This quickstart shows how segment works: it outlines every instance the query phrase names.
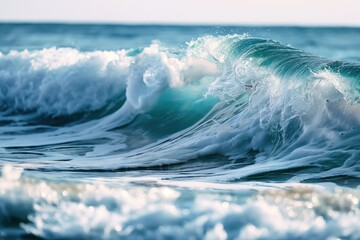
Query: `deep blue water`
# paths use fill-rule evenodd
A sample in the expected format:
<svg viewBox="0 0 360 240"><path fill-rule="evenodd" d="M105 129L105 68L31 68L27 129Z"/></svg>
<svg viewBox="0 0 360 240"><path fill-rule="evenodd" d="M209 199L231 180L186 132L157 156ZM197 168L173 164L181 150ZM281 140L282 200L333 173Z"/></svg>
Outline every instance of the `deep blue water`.
<svg viewBox="0 0 360 240"><path fill-rule="evenodd" d="M0 182L0 238L14 239L270 239L360 239L360 163L360 28L167 26L28 24L4 24L0 25L0 164L2 171Z"/></svg>

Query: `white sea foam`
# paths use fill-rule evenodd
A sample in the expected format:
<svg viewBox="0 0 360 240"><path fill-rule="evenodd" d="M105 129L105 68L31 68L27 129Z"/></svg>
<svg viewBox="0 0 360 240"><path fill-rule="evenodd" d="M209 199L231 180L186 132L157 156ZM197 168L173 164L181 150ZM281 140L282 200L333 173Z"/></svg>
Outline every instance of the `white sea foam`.
<svg viewBox="0 0 360 240"><path fill-rule="evenodd" d="M150 187L124 184L117 188L99 184L59 183L22 178L17 179L5 177L12 171L11 167L6 167L0 180L0 224L4 229L10 221L15 219L25 231L47 239L85 239L92 238L115 239L132 239L137 238L160 239L164 238L179 239L189 238L198 239L267 239L271 238L284 239L304 239L313 238L322 239L337 238L358 239L360 235L360 226L359 191L339 188L325 188L320 186L296 185L282 189L269 187L267 191L254 188L240 189L233 193L229 190L208 192L161 186Z"/></svg>

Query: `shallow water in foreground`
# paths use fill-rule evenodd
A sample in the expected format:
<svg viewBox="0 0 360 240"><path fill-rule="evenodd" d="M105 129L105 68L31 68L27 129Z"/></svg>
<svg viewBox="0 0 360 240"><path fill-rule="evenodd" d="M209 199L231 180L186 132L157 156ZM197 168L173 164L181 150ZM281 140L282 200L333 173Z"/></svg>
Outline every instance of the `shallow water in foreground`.
<svg viewBox="0 0 360 240"><path fill-rule="evenodd" d="M271 27L261 28L229 27L137 26L103 25L0 24L3 36L0 40L0 162L2 174L0 180L0 238L11 239L233 239L360 239L360 164L360 97L360 28L313 28Z"/></svg>

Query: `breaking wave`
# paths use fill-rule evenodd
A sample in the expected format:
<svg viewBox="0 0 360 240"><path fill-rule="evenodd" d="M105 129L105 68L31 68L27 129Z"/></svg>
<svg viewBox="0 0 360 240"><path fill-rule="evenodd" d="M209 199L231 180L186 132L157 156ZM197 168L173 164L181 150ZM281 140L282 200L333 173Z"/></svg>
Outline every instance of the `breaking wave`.
<svg viewBox="0 0 360 240"><path fill-rule="evenodd" d="M0 56L0 99L2 110L1 142L3 147L3 157L20 156L14 162L45 171L109 171L130 172L137 170L165 178L201 179L205 181L238 181L259 180L304 182L309 181L332 181L346 185L346 179L353 179L352 184L359 184L359 128L360 118L359 95L360 64L334 61L316 56L271 40L252 38L245 35L218 36L206 36L190 42L186 49L169 49L156 42L145 48L114 51L80 52L74 49L45 49L38 51L11 51ZM62 150L75 142L77 148L67 152ZM34 161L22 159L23 154L34 157ZM56 160L56 164L46 164Z"/></svg>

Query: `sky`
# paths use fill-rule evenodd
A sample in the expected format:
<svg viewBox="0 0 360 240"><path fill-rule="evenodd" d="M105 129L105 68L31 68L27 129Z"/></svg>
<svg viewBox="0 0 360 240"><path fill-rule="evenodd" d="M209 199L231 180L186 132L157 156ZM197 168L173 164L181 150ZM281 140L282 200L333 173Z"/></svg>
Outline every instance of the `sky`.
<svg viewBox="0 0 360 240"><path fill-rule="evenodd" d="M65 22L69 23L76 22L87 23L135 23L150 24L154 23L167 24L220 24L259 25L317 25L360 26L360 0L95 0L94 0L0 0L0 22Z"/></svg>

